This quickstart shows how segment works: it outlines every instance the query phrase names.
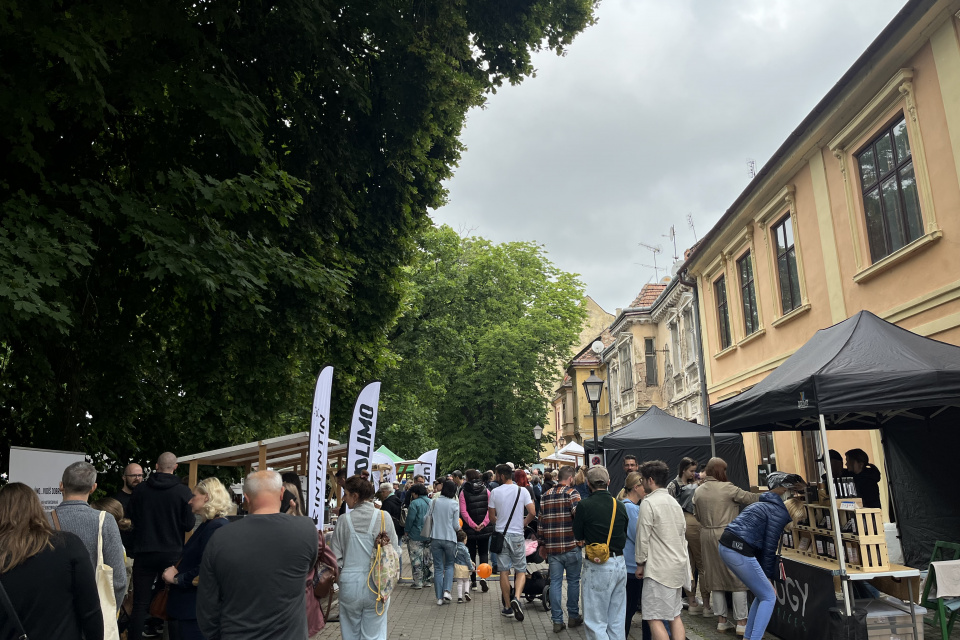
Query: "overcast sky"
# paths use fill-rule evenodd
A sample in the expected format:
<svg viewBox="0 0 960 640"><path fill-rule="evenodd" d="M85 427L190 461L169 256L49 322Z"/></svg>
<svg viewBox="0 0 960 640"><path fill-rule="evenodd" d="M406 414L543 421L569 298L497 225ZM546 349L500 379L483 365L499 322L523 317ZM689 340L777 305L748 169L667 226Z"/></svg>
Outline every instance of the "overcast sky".
<svg viewBox="0 0 960 640"><path fill-rule="evenodd" d="M638 243L663 246L656 265L667 268L673 262L673 245L666 236L675 224L679 255L696 240L686 218L691 213L697 237L702 237L749 182L747 159L754 159L758 170L900 9L905 0L651 0L602 0L597 23L579 36L562 59L547 51L534 58L538 76L490 96L486 108L470 111L463 139L468 149L449 184L449 204L433 214L435 222L499 242L522 240L541 242L559 268L581 274L589 294L608 311L627 306L645 283L653 280L653 254Z"/></svg>

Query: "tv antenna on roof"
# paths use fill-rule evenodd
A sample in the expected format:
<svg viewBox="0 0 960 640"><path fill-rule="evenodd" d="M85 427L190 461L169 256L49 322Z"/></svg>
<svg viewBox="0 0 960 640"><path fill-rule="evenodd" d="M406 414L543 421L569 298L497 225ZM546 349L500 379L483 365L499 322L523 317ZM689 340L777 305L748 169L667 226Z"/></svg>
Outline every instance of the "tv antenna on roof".
<svg viewBox="0 0 960 640"><path fill-rule="evenodd" d="M698 242L697 234L696 233L693 218L691 213L688 213L686 217L689 228L693 231L694 235L695 243Z"/></svg>
<svg viewBox="0 0 960 640"><path fill-rule="evenodd" d="M673 260L676 261L678 260L676 241L675 225L671 225L669 229L669 233L662 236L672 241L673 245Z"/></svg>
<svg viewBox="0 0 960 640"><path fill-rule="evenodd" d="M659 280L659 268L656 261L657 254L662 253L662 248L660 245L656 245L656 246L640 242L642 243L637 243L641 246L652 252L653 256L653 260L654 264L652 265L641 264L640 266L643 266L649 268L653 268L655 272L655 277Z"/></svg>

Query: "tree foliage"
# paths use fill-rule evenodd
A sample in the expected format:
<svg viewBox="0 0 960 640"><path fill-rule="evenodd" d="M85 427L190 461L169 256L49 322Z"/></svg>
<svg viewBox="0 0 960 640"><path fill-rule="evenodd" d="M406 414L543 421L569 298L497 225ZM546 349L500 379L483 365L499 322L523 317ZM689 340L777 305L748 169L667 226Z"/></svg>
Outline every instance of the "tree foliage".
<svg viewBox="0 0 960 640"><path fill-rule="evenodd" d="M440 448L440 467L445 469L473 467L486 469L499 462L531 463L539 459L533 427L547 418L544 394L556 375L556 363L566 358L579 336L585 315L583 286L575 275L560 271L549 260L539 244L521 242L494 244L479 237L462 238L447 226L426 231L411 273L412 286L405 310L390 341L400 362L384 381L379 433L389 448L405 456L416 456L435 445Z"/></svg>
<svg viewBox="0 0 960 640"><path fill-rule="evenodd" d="M436 2L293 0L283 2L7 0L0 5L0 408L0 456L10 443L84 450L123 460L169 448L185 452L305 428L314 374L325 361L338 366L337 398L346 398L392 363L386 343L406 292L405 274L429 208L443 205L443 187L462 150L458 137L468 108L482 105L486 91L532 74L531 51L548 46L560 53L591 20L596 0L440 0ZM339 402L341 426L350 402Z"/></svg>

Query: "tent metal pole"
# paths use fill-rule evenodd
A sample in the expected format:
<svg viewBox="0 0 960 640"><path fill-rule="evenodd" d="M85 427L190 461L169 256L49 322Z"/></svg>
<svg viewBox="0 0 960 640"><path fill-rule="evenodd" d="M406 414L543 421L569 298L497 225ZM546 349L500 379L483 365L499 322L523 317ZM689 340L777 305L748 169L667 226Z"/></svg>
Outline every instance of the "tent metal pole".
<svg viewBox="0 0 960 640"><path fill-rule="evenodd" d="M840 566L840 574L846 616L851 616L851 609L849 585L846 579L847 574L845 556L845 550L843 546L837 507L836 496L831 466L828 459L825 465L827 480L827 490L828 494L837 555ZM825 418L822 412L819 416L821 448L824 452L829 452Z"/></svg>

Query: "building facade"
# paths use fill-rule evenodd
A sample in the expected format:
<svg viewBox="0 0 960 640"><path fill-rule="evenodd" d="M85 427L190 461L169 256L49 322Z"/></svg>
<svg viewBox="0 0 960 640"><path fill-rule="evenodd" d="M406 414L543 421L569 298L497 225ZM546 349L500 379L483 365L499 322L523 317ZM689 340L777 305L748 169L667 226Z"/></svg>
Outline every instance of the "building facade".
<svg viewBox="0 0 960 640"><path fill-rule="evenodd" d="M597 374L606 379L606 375L599 358L591 359L591 346L605 330L614 317L588 296L584 301L587 312L587 317L582 328L578 345L571 361L559 364L557 384L550 392L548 411L548 420L544 427L542 442L543 456L551 455L565 444L571 442L582 443L583 439L592 438L592 417L590 418L589 435L580 436L580 422L585 405L588 417L591 412L582 388L582 382L589 374L590 369L600 369ZM602 418L598 415L598 421L603 420L605 425L609 424L609 417L604 409Z"/></svg>
<svg viewBox="0 0 960 640"><path fill-rule="evenodd" d="M699 288L707 387L711 403L730 397L755 385L820 330L865 309L916 333L954 344L960 343L960 1L911 1L792 134L696 248L684 266ZM813 436L809 434L779 432L744 435L751 478L756 484L758 464L767 463L811 477L815 472ZM877 431L831 432L831 447L840 450L863 448L886 476L880 439Z"/></svg>

